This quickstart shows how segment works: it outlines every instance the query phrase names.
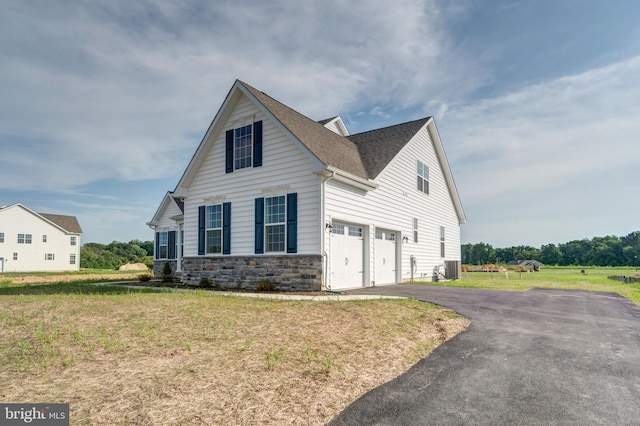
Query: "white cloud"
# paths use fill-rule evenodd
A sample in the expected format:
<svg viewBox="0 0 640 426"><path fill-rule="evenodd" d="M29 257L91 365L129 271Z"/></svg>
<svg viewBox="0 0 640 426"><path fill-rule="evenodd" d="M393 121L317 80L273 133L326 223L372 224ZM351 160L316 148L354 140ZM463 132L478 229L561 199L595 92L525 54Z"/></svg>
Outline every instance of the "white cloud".
<svg viewBox="0 0 640 426"><path fill-rule="evenodd" d="M496 239L514 241L528 239L537 243L563 242L559 235L569 236L568 229L583 229L580 238L612 233L611 228L617 227L622 235L637 229L630 215L614 224L609 220L623 204L625 209L640 207L637 197L630 196L639 182L637 168L640 151L637 136L640 132L640 103L640 88L636 82L640 69L640 56L606 67L528 87L504 96L461 107L451 106L439 123L469 218L468 235L482 235L482 230L473 228L474 214L485 229L503 229L503 234L493 233Z"/></svg>

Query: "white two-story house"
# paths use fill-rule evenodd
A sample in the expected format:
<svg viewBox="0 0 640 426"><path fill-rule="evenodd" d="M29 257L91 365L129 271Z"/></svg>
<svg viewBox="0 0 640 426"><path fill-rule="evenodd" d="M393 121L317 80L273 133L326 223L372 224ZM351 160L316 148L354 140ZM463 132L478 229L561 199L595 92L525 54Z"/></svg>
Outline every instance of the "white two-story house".
<svg viewBox="0 0 640 426"><path fill-rule="evenodd" d="M460 264L460 226L466 219L448 162L434 121L431 117L357 134L350 135L343 121L338 117L317 122L307 117L243 82L236 81L208 129L176 188L166 194L149 225L155 230L155 270L158 274L166 262L188 283L197 284L206 279L218 286L232 288L255 288L257 281L268 280L282 290L338 290L443 277L458 277Z"/></svg>
<svg viewBox="0 0 640 426"><path fill-rule="evenodd" d="M19 203L14 205L0 207L0 273L11 272L60 271L78 271L80 263L80 249L82 230L76 217L64 215L37 213Z"/></svg>

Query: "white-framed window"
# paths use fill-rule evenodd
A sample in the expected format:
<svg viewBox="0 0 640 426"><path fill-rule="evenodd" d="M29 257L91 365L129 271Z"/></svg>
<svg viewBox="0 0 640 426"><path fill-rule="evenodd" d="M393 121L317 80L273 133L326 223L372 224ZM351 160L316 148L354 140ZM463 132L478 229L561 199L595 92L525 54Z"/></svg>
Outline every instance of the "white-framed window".
<svg viewBox="0 0 640 426"><path fill-rule="evenodd" d="M417 163L417 189L425 194L429 194L429 170L428 166L424 163L418 160Z"/></svg>
<svg viewBox="0 0 640 426"><path fill-rule="evenodd" d="M44 234L42 236L42 241L43 243L47 243L47 236L48 235Z"/></svg>
<svg viewBox="0 0 640 426"><path fill-rule="evenodd" d="M55 254L53 253L46 253L45 256L45 261L51 261L55 260Z"/></svg>
<svg viewBox="0 0 640 426"><path fill-rule="evenodd" d="M168 257L168 232L164 231L166 232L159 232L158 235L158 249L157 258L160 259L167 259Z"/></svg>
<svg viewBox="0 0 640 426"><path fill-rule="evenodd" d="M205 220L206 238L206 242L205 246L206 250L206 254L221 254L223 246L223 213L222 204L212 205L206 206Z"/></svg>
<svg viewBox="0 0 640 426"><path fill-rule="evenodd" d="M71 236L70 239L70 245L74 246L77 245L77 237L75 236Z"/></svg>
<svg viewBox="0 0 640 426"><path fill-rule="evenodd" d="M413 241L414 243L418 243L418 220L419 219L415 218L413 220Z"/></svg>
<svg viewBox="0 0 640 426"><path fill-rule="evenodd" d="M349 236L362 237L363 235L363 228L359 227L351 226L348 227L348 232Z"/></svg>
<svg viewBox="0 0 640 426"><path fill-rule="evenodd" d="M334 223L332 226L332 233L342 235L344 235L344 225L342 224Z"/></svg>
<svg viewBox="0 0 640 426"><path fill-rule="evenodd" d="M253 140L252 129L253 125L252 124L234 129L234 169L240 169L253 166Z"/></svg>
<svg viewBox="0 0 640 426"><path fill-rule="evenodd" d="M75 265L76 263L76 254L70 254L70 263L71 265Z"/></svg>
<svg viewBox="0 0 640 426"><path fill-rule="evenodd" d="M32 234L18 234L17 239L17 243L20 244L31 244L32 242Z"/></svg>
<svg viewBox="0 0 640 426"><path fill-rule="evenodd" d="M440 257L445 257L445 227L441 226L440 227Z"/></svg>
<svg viewBox="0 0 640 426"><path fill-rule="evenodd" d="M13 254L13 260L16 261L18 260L18 254L19 253L15 252Z"/></svg>
<svg viewBox="0 0 640 426"><path fill-rule="evenodd" d="M5 234L2 232L0 232L0 243L4 243Z"/></svg>
<svg viewBox="0 0 640 426"><path fill-rule="evenodd" d="M377 239L389 241L394 241L396 240L394 232L384 231L376 229L375 238Z"/></svg>
<svg viewBox="0 0 640 426"><path fill-rule="evenodd" d="M284 252L286 249L286 195L265 198L265 252Z"/></svg>

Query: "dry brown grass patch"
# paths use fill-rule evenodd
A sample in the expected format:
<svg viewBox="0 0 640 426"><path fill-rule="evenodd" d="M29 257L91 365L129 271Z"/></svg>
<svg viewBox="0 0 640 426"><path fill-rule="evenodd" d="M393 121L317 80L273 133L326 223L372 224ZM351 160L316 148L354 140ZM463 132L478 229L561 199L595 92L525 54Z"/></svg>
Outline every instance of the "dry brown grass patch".
<svg viewBox="0 0 640 426"><path fill-rule="evenodd" d="M0 400L16 402L70 402L72 424L323 424L364 393L402 373L445 340L467 328L467 320L435 306L410 300L347 302L281 301L176 293L166 294L3 296L0 300L0 351L3 361L0 367Z"/></svg>

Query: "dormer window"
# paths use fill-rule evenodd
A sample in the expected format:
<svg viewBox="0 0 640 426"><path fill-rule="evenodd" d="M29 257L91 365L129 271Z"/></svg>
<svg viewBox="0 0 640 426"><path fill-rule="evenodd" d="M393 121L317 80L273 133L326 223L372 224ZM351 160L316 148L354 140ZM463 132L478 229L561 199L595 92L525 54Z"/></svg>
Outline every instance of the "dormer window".
<svg viewBox="0 0 640 426"><path fill-rule="evenodd" d="M230 173L244 168L259 167L262 165L262 121L258 121L251 124L239 127L226 131L226 173Z"/></svg>

